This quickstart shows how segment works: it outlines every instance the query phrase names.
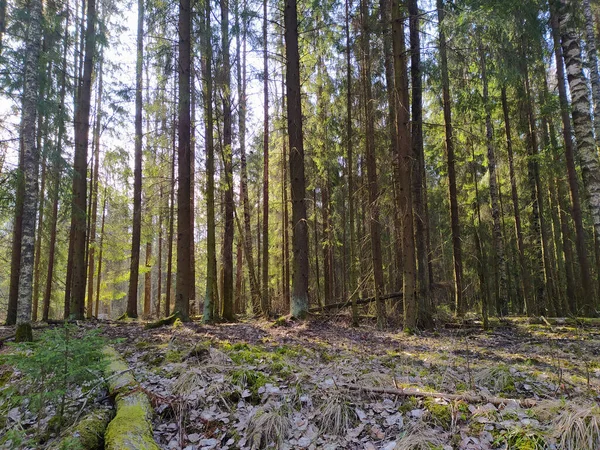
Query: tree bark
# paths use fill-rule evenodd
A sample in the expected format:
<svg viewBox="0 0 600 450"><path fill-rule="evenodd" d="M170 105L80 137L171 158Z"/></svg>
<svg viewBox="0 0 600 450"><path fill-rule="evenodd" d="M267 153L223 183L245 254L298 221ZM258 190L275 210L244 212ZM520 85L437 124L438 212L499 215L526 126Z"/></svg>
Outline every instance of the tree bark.
<svg viewBox="0 0 600 450"><path fill-rule="evenodd" d="M416 268L413 224L412 193L411 186L412 160L409 123L410 123L409 112L408 83L406 72L406 61L404 39L404 25L400 10L400 0L392 0L392 25L395 85L396 131L399 143L396 162L399 166L400 180L399 186L398 205L402 220L403 276L404 312L404 327L406 332L413 332L417 325L418 312L415 294Z"/></svg>
<svg viewBox="0 0 600 450"><path fill-rule="evenodd" d="M386 325L385 303L379 300L384 285L381 249L381 236L379 216L379 192L377 172L377 163L375 151L374 100L372 93L372 85L371 58L370 54L371 48L370 34L371 32L369 4L369 0L361 0L361 28L360 43L363 56L361 63L362 80L364 92L365 136L365 148L366 172L368 183L369 214L370 218L369 224L374 283L374 295L376 299L377 325L379 329L383 329Z"/></svg>
<svg viewBox="0 0 600 450"><path fill-rule="evenodd" d="M72 237L72 289L70 297L70 316L76 319L83 319L86 281L85 247L86 241L86 219L85 215L87 199L87 158L89 138L89 124L92 74L95 51L95 43L96 5L95 0L88 0L85 36L85 55L83 63L83 78L77 98L77 105L75 121L75 149L73 185L73 198L71 219Z"/></svg>
<svg viewBox="0 0 600 450"><path fill-rule="evenodd" d="M232 321L236 318L233 313L233 251L234 229L234 197L232 151L232 128L231 91L230 47L229 32L229 0L220 0L221 14L221 21L222 83L223 115L223 146L225 187L224 198L225 205L223 244L222 252L223 256L223 281L222 304L223 320Z"/></svg>
<svg viewBox="0 0 600 450"><path fill-rule="evenodd" d="M42 30L42 2L38 0L32 0L29 4L29 21L25 47L24 82L22 100L22 121L21 142L23 154L23 182L24 194L22 212L22 232L17 304L17 338L21 334L19 330L28 330L24 338L28 340L31 334L30 326L32 307L35 231L38 194L38 177L39 149L36 145L36 122L39 92L39 66L41 50Z"/></svg>
<svg viewBox="0 0 600 450"><path fill-rule="evenodd" d="M92 204L90 221L91 223L89 240L88 273L88 311L87 309L88 318L92 317L94 309L94 285L95 263L97 214L99 182L99 163L102 105L103 83L103 58L101 53L98 70L98 84L96 120L93 136L94 162L94 168L91 195L91 200Z"/></svg>
<svg viewBox="0 0 600 450"><path fill-rule="evenodd" d="M96 290L95 317L98 317L99 311L100 298L101 286L102 273L103 255L103 248L105 225L106 212L107 196L107 188L105 185L104 192L104 197L102 209L102 213L101 226L99 246L98 267L98 271L96 283Z"/></svg>
<svg viewBox="0 0 600 450"><path fill-rule="evenodd" d="M595 232L600 234L600 170L594 137L592 119L590 113L591 108L589 90L585 79L581 57L581 51L577 34L571 24L572 18L564 0L559 0L560 10L558 17L561 35L561 42L567 74L567 78L571 96L572 113L574 130L582 168L583 181L587 189L587 194L594 226ZM585 291L582 308L585 315L591 314L596 303L590 281L590 289Z"/></svg>
<svg viewBox="0 0 600 450"><path fill-rule="evenodd" d="M459 212L457 194L455 162L454 137L452 122L450 94L445 31L444 30L444 21L445 13L443 0L437 0L439 31L440 61L441 65L443 111L444 115L446 152L448 171L448 183L450 207L453 259L455 293L455 299L454 303L456 316L462 317L467 309L463 298L463 276L462 253Z"/></svg>
<svg viewBox="0 0 600 450"><path fill-rule="evenodd" d="M132 318L137 318L138 286L140 258L141 230L141 210L142 184L143 136L142 125L143 103L142 95L143 91L143 76L144 24L144 0L138 0L137 45L136 69L135 118L135 145L134 168L133 224L129 286L127 301L127 315Z"/></svg>
<svg viewBox="0 0 600 450"><path fill-rule="evenodd" d="M191 41L191 9L190 0L179 0L179 62L178 66L179 74L178 133L178 179L177 202L177 264L175 306L174 310L180 313L182 321L189 321L190 277L190 251L191 247L190 212L191 180L190 175L190 131L191 127L190 108Z"/></svg>
<svg viewBox="0 0 600 450"><path fill-rule="evenodd" d="M263 22L262 26L263 46L263 111L264 115L263 122L263 230L263 250L261 307L261 311L264 316L268 317L270 311L269 290L269 87L268 42L267 27L268 23L267 10L267 0L263 0Z"/></svg>
<svg viewBox="0 0 600 450"><path fill-rule="evenodd" d="M203 39L203 49L202 66L204 85L205 129L206 163L206 175L207 179L206 186L207 218L207 265L206 294L204 304L203 322L208 323L214 320L214 308L218 294L216 290L217 282L216 249L215 207L214 166L214 148L213 125L212 58L211 27L210 19L211 15L210 2L205 2L205 13L201 35Z"/></svg>
<svg viewBox="0 0 600 450"><path fill-rule="evenodd" d="M302 124L302 113L300 79L300 65L298 41L298 31L297 4L296 0L286 0L284 13L286 52L286 78L288 134L290 151L289 160L291 180L292 218L293 231L292 244L294 258L293 281L293 288L290 311L292 316L303 319L306 315L308 308L308 232L305 199L306 182L305 177L304 150Z"/></svg>
<svg viewBox="0 0 600 450"><path fill-rule="evenodd" d="M492 208L493 230L493 239L495 251L495 257L497 268L496 278L495 297L497 311L503 315L508 313L507 285L505 260L500 221L500 215L499 196L496 175L496 163L491 114L491 105L489 100L488 85L485 49L481 48L480 50L483 90L483 101L485 109L485 119L487 151L490 189L490 193Z"/></svg>

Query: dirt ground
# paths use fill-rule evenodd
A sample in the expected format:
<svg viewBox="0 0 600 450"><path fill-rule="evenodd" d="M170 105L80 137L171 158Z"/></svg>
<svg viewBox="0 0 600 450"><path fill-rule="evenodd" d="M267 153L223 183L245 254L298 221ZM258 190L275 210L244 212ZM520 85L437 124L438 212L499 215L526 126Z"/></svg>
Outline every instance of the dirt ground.
<svg viewBox="0 0 600 450"><path fill-rule="evenodd" d="M600 449L600 329L585 323L570 325L534 325L523 319L499 322L488 332L474 328L442 329L410 336L398 331L377 331L371 324L352 329L344 316L301 322L252 322L212 325L178 323L147 331L140 323L108 322L81 326L98 328L126 360L155 407L154 436L163 449L307 448L332 449L410 449L414 448L501 449ZM373 391L407 389L415 396ZM446 394L467 394L467 401Z"/></svg>

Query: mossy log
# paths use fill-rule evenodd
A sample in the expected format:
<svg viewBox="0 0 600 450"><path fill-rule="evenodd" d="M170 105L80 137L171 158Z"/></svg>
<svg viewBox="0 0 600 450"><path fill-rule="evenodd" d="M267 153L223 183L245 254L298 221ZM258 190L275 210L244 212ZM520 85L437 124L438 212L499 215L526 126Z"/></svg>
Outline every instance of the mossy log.
<svg viewBox="0 0 600 450"><path fill-rule="evenodd" d="M116 416L109 424L104 437L106 450L159 450L158 445L154 442L151 421L153 410L146 394L141 389L125 362L112 347L106 347L104 352L110 362L105 372L110 395L115 398L116 408Z"/></svg>
<svg viewBox="0 0 600 450"><path fill-rule="evenodd" d="M93 450L100 450L104 448L104 438L105 432L110 421L113 416L113 411L109 409L98 409L89 413L77 423L65 430L57 441L48 448L51 450L55 450L67 448Z"/></svg>
<svg viewBox="0 0 600 450"><path fill-rule="evenodd" d="M169 316L159 320L152 322L150 322L145 325L145 329L153 329L158 328L165 325L172 325L177 319L181 319L181 316L179 312L174 312L173 314Z"/></svg>

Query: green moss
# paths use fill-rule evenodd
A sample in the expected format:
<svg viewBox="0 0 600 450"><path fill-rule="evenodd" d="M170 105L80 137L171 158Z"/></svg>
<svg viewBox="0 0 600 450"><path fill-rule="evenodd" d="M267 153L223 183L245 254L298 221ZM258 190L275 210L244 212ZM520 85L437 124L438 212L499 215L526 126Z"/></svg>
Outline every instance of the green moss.
<svg viewBox="0 0 600 450"><path fill-rule="evenodd" d="M165 356L165 360L169 362L176 363L182 362L183 358L183 354L181 351L175 350L168 350Z"/></svg>
<svg viewBox="0 0 600 450"><path fill-rule="evenodd" d="M151 345L151 344L146 341L142 340L135 342L135 347L138 349L146 349L152 346Z"/></svg>
<svg viewBox="0 0 600 450"><path fill-rule="evenodd" d="M87 415L78 423L67 430L62 438L58 441L56 445L50 447L51 450L57 449L62 450L100 450L104 448L104 435L108 424L112 416L111 410L98 410Z"/></svg>
<svg viewBox="0 0 600 450"><path fill-rule="evenodd" d="M232 383L249 390L251 394L250 401L256 404L260 402L260 396L258 392L260 388L265 386L266 384L275 382L267 375L258 371L246 369L237 369L230 373Z"/></svg>
<svg viewBox="0 0 600 450"><path fill-rule="evenodd" d="M31 324L28 322L18 324L16 329L15 336L15 342L19 343L20 342L33 342L33 334Z"/></svg>
<svg viewBox="0 0 600 450"><path fill-rule="evenodd" d="M152 427L150 421L150 417L151 407L145 395L139 392L119 399L117 403L117 415L110 423L107 429L104 437L106 450L158 450L159 448L154 441L152 437Z"/></svg>
<svg viewBox="0 0 600 450"><path fill-rule="evenodd" d="M452 411L450 405L444 405L436 402L432 399L424 399L424 404L430 414L432 418L437 424L445 429L449 429L451 425L452 421Z"/></svg>
<svg viewBox="0 0 600 450"><path fill-rule="evenodd" d="M418 404L418 399L414 397L406 397L403 402L399 407L399 411L403 413L406 413L415 409L418 408L419 402Z"/></svg>
<svg viewBox="0 0 600 450"><path fill-rule="evenodd" d="M183 327L183 323L179 317L178 318L177 317L173 323L173 328L178 329Z"/></svg>

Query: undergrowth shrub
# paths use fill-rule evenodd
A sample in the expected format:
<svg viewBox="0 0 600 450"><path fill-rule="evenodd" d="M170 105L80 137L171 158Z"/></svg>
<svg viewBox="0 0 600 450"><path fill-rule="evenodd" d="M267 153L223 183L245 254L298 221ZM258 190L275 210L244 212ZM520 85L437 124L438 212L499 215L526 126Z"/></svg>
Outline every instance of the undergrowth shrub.
<svg viewBox="0 0 600 450"><path fill-rule="evenodd" d="M88 393L90 389L102 384L97 382L102 379L102 371L106 364L102 351L105 342L97 330L81 332L76 326L67 324L65 326L44 331L37 341L12 344L10 352L2 356L0 363L10 365L22 374L17 390L6 390L11 396L10 408L20 405L28 409L30 413L37 417L37 432L40 439L40 425L48 411L55 411L49 421L49 431L58 433L65 422L65 412L72 402L79 399L75 398L79 392ZM0 405L5 402L0 398ZM81 392L76 388L81 387ZM0 411L0 415L6 411Z"/></svg>

